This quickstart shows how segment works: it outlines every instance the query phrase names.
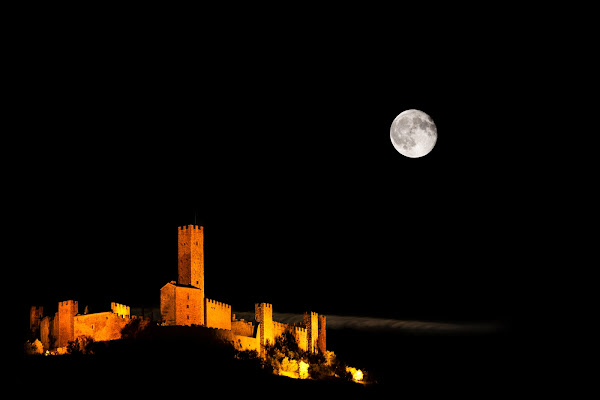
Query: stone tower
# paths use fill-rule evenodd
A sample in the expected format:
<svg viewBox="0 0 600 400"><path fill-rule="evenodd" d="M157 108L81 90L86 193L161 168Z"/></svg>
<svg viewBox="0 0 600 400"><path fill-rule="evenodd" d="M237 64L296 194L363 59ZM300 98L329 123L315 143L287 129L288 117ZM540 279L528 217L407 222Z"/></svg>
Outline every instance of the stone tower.
<svg viewBox="0 0 600 400"><path fill-rule="evenodd" d="M205 325L204 315L205 311L204 306L205 299L204 288L204 262L203 239L203 227L195 225L189 225L178 228L178 275L177 282L173 281L168 283L161 288L161 297L160 301L161 313L161 320L168 325Z"/></svg>
<svg viewBox="0 0 600 400"><path fill-rule="evenodd" d="M180 285L189 285L201 289L204 294L204 261L203 238L203 226L189 225L178 228L178 279L177 283Z"/></svg>
<svg viewBox="0 0 600 400"><path fill-rule="evenodd" d="M58 328L57 347L63 347L67 346L68 342L74 340L74 317L78 312L78 302L73 300L69 300L65 301L59 302L57 315L58 317Z"/></svg>
<svg viewBox="0 0 600 400"><path fill-rule="evenodd" d="M317 346L320 354L325 354L326 352L326 316L322 315L318 315L318 331Z"/></svg>
<svg viewBox="0 0 600 400"><path fill-rule="evenodd" d="M307 330L308 350L311 353L316 353L318 349L317 347L318 331L318 314L314 312L305 312L303 315L303 323Z"/></svg>
<svg viewBox="0 0 600 400"><path fill-rule="evenodd" d="M267 303L256 303L255 306L255 321L260 327L259 334L260 340L261 356L265 356L265 345L269 344L274 345L273 319L272 318L273 309L271 304Z"/></svg>
<svg viewBox="0 0 600 400"><path fill-rule="evenodd" d="M40 322L43 317L43 307L39 306L41 307L32 306L30 309L30 331L34 333L37 333L40 327Z"/></svg>

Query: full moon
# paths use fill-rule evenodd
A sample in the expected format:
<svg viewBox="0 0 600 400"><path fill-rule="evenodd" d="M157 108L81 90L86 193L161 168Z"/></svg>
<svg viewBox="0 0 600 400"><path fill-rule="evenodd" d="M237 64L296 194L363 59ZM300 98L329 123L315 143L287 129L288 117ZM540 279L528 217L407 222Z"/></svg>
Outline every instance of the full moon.
<svg viewBox="0 0 600 400"><path fill-rule="evenodd" d="M437 128L431 117L422 111L411 109L403 112L396 117L392 123L390 130L390 136L393 146L398 152L407 157L414 158L425 156L432 150L436 143L437 139Z"/></svg>

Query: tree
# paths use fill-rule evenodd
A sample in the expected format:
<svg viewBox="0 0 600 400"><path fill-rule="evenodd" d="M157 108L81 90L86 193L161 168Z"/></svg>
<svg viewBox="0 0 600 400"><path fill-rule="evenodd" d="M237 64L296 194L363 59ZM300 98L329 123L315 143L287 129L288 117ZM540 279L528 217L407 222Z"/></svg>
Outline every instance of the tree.
<svg viewBox="0 0 600 400"><path fill-rule="evenodd" d="M32 344L29 340L25 343L24 347L25 353L30 355L39 354L43 354L43 346L39 339L36 339Z"/></svg>
<svg viewBox="0 0 600 400"><path fill-rule="evenodd" d="M94 353L93 349L94 341L92 337L83 335L78 337L74 340L68 342L67 349L67 353L73 355L90 355Z"/></svg>

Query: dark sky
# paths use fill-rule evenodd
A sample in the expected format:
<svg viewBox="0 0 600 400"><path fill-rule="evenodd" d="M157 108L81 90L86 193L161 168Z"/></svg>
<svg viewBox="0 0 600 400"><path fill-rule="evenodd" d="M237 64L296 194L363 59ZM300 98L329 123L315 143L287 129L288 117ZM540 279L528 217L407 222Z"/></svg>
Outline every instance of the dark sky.
<svg viewBox="0 0 600 400"><path fill-rule="evenodd" d="M251 311L255 302L270 301L279 312L301 312L308 309L327 314L375 316L406 319L457 320L511 319L520 282L520 268L529 261L528 233L532 228L531 169L518 138L536 119L522 117L532 95L540 96L532 82L523 85L527 70L513 68L513 56L491 37L485 48L435 42L423 36L419 47L431 51L419 52L354 37L331 41L292 37L285 41L259 36L203 42L198 51L153 42L153 46L101 38L88 38L84 47L72 37L53 47L39 41L39 60L45 68L31 68L28 105L35 111L27 122L27 131L44 132L40 139L27 144L26 195L20 205L21 272L27 280L23 304L45 304L55 308L57 301L73 298L103 312L112 300L134 306L158 306L160 287L177 276L177 227L196 221L205 228L205 280L207 297L232 304L234 309ZM429 113L438 127L438 141L432 153L421 159L408 159L394 150L389 137L390 124L401 111L413 108Z"/></svg>

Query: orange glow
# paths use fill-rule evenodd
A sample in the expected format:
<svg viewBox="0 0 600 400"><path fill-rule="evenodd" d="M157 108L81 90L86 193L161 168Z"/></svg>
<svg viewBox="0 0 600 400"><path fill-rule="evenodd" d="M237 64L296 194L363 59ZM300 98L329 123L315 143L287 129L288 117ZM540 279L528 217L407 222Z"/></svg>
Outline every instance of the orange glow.
<svg viewBox="0 0 600 400"><path fill-rule="evenodd" d="M346 367L346 371L351 373L354 381L358 382L363 380L363 372L359 369L358 369L351 367Z"/></svg>
<svg viewBox="0 0 600 400"><path fill-rule="evenodd" d="M309 378L308 372L309 364L303 361L299 361L285 357L282 361L279 368L277 372L280 376L285 376L296 379L305 379Z"/></svg>
<svg viewBox="0 0 600 400"><path fill-rule="evenodd" d="M308 372L309 364L302 361L300 361L299 366L299 375L300 379L304 379L308 378Z"/></svg>

